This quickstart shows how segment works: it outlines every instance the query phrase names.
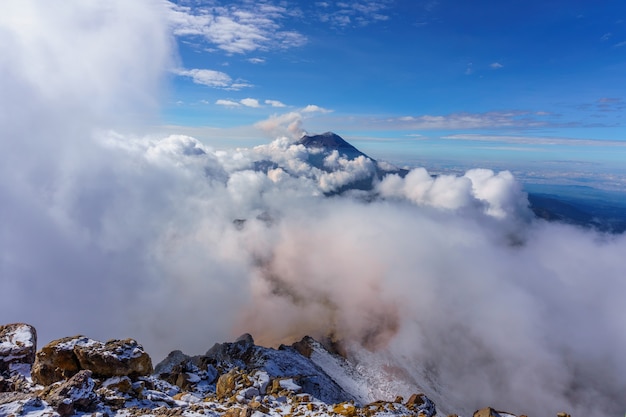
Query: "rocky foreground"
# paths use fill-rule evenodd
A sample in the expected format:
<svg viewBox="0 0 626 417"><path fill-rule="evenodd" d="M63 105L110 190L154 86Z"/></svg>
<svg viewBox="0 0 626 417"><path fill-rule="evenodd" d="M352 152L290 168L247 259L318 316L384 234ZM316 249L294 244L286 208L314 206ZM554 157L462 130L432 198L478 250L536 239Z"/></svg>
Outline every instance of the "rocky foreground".
<svg viewBox="0 0 626 417"><path fill-rule="evenodd" d="M298 416L377 417L411 416L430 417L437 415L434 403L422 393L416 393L406 400L399 396L392 401L361 402L359 396L348 386L342 386L336 382L340 373L351 374L350 364L342 357L308 336L293 345L274 349L257 346L250 335L244 335L233 343L216 344L203 355L191 357L176 350L155 367L142 346L132 339L112 340L105 343L80 335L55 340L37 351L36 329L26 323L0 325L0 417L89 416L129 417L133 416L294 417ZM474 412L474 417L517 417L488 407Z"/></svg>

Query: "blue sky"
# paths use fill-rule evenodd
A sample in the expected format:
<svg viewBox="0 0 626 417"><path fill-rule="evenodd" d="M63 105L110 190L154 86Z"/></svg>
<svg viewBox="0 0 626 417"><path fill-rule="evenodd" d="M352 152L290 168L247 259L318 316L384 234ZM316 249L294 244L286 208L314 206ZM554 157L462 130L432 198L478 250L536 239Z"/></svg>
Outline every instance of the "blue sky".
<svg viewBox="0 0 626 417"><path fill-rule="evenodd" d="M439 149L438 158L482 158L493 162L520 159L532 161L589 160L610 170L619 167L626 151L621 142L626 138L624 114L626 110L626 2L622 1L409 1L379 0L345 1L178 1L169 3L169 19L176 36L179 60L173 72L163 114L166 125L184 126L199 139L242 144L276 134L262 121L272 121L271 127L295 122L307 132L335 131L366 150L382 153L401 163L404 154L424 154Z"/></svg>

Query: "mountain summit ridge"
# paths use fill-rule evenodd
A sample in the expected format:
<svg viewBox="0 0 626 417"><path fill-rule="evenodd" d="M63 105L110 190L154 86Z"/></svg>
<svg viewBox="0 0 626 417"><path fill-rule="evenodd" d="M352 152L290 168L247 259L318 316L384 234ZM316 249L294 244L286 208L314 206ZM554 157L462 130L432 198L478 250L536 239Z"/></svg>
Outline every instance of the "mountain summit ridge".
<svg viewBox="0 0 626 417"><path fill-rule="evenodd" d="M340 136L333 132L329 131L321 134L311 135L304 135L295 143L301 144L308 148L320 148L332 151L337 150L340 155L344 155L349 159L354 159L360 156L363 156L374 161L375 160L359 150Z"/></svg>

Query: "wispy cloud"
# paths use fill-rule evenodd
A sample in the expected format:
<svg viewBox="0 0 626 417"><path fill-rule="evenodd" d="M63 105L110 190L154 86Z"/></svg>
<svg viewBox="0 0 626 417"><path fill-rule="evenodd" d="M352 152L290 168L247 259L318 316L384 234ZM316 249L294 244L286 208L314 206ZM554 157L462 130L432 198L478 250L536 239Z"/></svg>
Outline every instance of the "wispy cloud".
<svg viewBox="0 0 626 417"><path fill-rule="evenodd" d="M231 54L242 54L262 50L278 49L302 46L307 40L303 34L294 31L282 30L280 20L287 16L288 12L286 8L263 3L259 4L248 2L236 5L205 7L191 7L183 6L167 1L169 21L176 36L200 36L206 41L219 49Z"/></svg>
<svg viewBox="0 0 626 417"><path fill-rule="evenodd" d="M217 99L219 100L216 100L215 104L227 107L238 107L242 105L238 102L231 100L221 99Z"/></svg>
<svg viewBox="0 0 626 417"><path fill-rule="evenodd" d="M266 60L262 58L254 57L256 58L252 58L248 59L248 62L255 64L261 64L266 62Z"/></svg>
<svg viewBox="0 0 626 417"><path fill-rule="evenodd" d="M367 0L369 1L338 2L333 6L327 2L315 2L317 9L319 19L323 22L327 22L334 26L340 27L355 26L366 26L376 22L389 20L389 16L385 12L389 5L389 1L383 1Z"/></svg>
<svg viewBox="0 0 626 417"><path fill-rule="evenodd" d="M495 112L477 113L468 113L464 112L445 115L433 115L405 116L390 118L383 120L373 120L373 123L378 124L386 125L390 127L408 129L466 129L487 128L508 127L539 127L548 125L549 121L544 117L551 115L546 113L536 112L533 113L524 111L493 111Z"/></svg>
<svg viewBox="0 0 626 417"><path fill-rule="evenodd" d="M533 145L584 146L603 146L626 147L626 142L618 141L583 139L556 137L530 136L489 135L480 134L458 134L443 136L441 139L499 143L504 144Z"/></svg>
<svg viewBox="0 0 626 417"><path fill-rule="evenodd" d="M268 100L270 99L266 100L265 99L264 103L273 107L278 107L280 108L285 107L287 106L283 103L277 100Z"/></svg>
<svg viewBox="0 0 626 417"><path fill-rule="evenodd" d="M175 74L184 77L191 78L194 83L210 87L231 90L239 90L247 87L251 87L252 85L241 80L235 81L227 74L224 72L206 69L179 69L174 71Z"/></svg>
<svg viewBox="0 0 626 417"><path fill-rule="evenodd" d="M227 107L239 107L243 106L253 108L259 108L264 107L258 99L252 98L245 98L238 101L227 99L220 99L215 102L215 104ZM279 108L286 107L285 104L277 100L272 100L268 99L263 102L267 105L272 107Z"/></svg>
<svg viewBox="0 0 626 417"><path fill-rule="evenodd" d="M504 67L505 66L498 62L494 62L490 64L490 67L493 69L500 69Z"/></svg>

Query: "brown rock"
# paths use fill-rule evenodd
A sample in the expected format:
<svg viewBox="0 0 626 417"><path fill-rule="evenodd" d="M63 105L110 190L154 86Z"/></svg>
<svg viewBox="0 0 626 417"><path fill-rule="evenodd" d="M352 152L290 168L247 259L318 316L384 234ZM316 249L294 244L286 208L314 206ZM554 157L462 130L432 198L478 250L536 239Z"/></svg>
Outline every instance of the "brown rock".
<svg viewBox="0 0 626 417"><path fill-rule="evenodd" d="M220 376L216 384L216 395L218 399L223 399L231 396L232 392L237 388L236 384L239 372L235 367L227 373Z"/></svg>
<svg viewBox="0 0 626 417"><path fill-rule="evenodd" d="M91 377L93 372L86 370L81 370L68 380L60 384L51 386L42 393L43 399L54 408L62 416L66 416L74 414L75 410L84 411L91 411L95 408L97 396L94 391L95 383Z"/></svg>
<svg viewBox="0 0 626 417"><path fill-rule="evenodd" d="M310 358L313 352L312 344L314 341L311 337L305 336L299 341L292 344L291 346L302 355L308 358Z"/></svg>
<svg viewBox="0 0 626 417"><path fill-rule="evenodd" d="M74 348L75 353L81 368L91 370L95 376L106 378L117 376L126 376L135 377L149 375L153 370L150 356L144 351L142 346L132 339L126 339L124 340L112 340L105 343L97 342L89 344L76 344Z"/></svg>
<svg viewBox="0 0 626 417"><path fill-rule="evenodd" d="M102 387L122 393L130 394L132 391L132 382L129 377L125 376L120 377L113 377L106 380L102 383Z"/></svg>
<svg viewBox="0 0 626 417"><path fill-rule="evenodd" d="M233 407L229 409L223 414L223 417L249 417L253 414L253 410L247 407L239 408L241 407Z"/></svg>
<svg viewBox="0 0 626 417"><path fill-rule="evenodd" d="M355 417L357 413L356 407L353 404L344 402L336 405L333 408L333 412L342 415L346 417Z"/></svg>
<svg viewBox="0 0 626 417"><path fill-rule="evenodd" d="M407 399L406 405L408 408L412 408L417 407L423 404L424 404L424 396L423 392L418 394L412 394L408 400Z"/></svg>
<svg viewBox="0 0 626 417"><path fill-rule="evenodd" d="M27 364L32 365L35 359L36 345L37 340L36 331L33 326L23 323L15 323L0 326L0 372L9 371L11 364Z"/></svg>
<svg viewBox="0 0 626 417"><path fill-rule="evenodd" d="M475 412L474 411L473 417L501 417L499 413L494 409L490 407L487 407L482 409Z"/></svg>
<svg viewBox="0 0 626 417"><path fill-rule="evenodd" d="M35 361L32 368L31 375L34 382L44 385L49 385L55 382L70 378L74 375L81 369L77 358L74 352L74 347L79 344L88 344L96 342L82 335L78 335L55 340L49 343L40 350L36 355Z"/></svg>

